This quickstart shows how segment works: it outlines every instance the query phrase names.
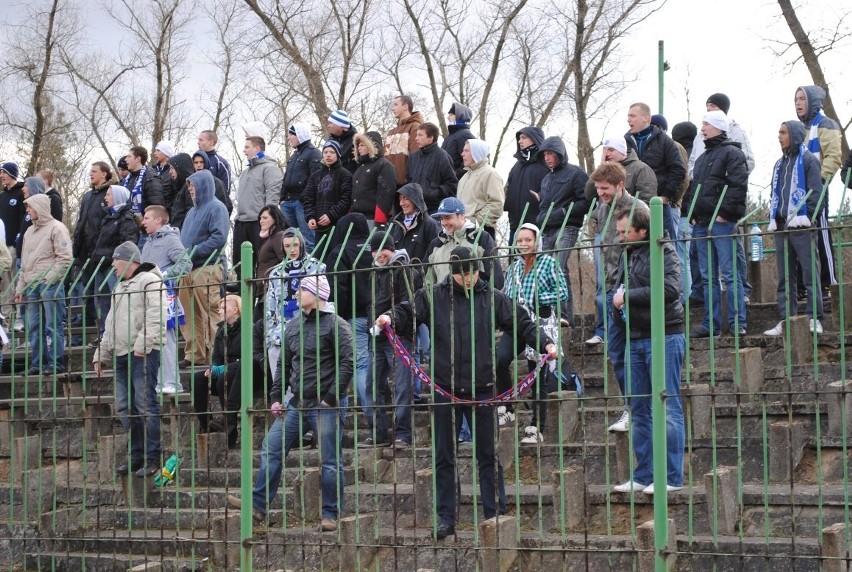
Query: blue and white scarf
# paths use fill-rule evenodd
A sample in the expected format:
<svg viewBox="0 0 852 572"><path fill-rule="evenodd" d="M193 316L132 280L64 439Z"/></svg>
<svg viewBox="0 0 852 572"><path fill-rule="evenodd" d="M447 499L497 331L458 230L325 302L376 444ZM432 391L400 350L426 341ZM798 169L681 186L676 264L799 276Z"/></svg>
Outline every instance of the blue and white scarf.
<svg viewBox="0 0 852 572"><path fill-rule="evenodd" d="M787 228L806 228L811 226L805 199L807 193L804 160L804 155L807 149L802 143L795 159L795 168L791 171L790 194L785 217L787 221ZM782 165L784 158L777 160L774 170L772 183L769 232L777 230L776 217L781 202L784 183L782 172Z"/></svg>
<svg viewBox="0 0 852 572"><path fill-rule="evenodd" d="M807 149L816 156L817 159L821 161L821 145L820 145L818 129L821 122L825 117L821 109L820 109L813 118L811 125L809 129Z"/></svg>
<svg viewBox="0 0 852 572"><path fill-rule="evenodd" d="M143 166L139 172L133 187L130 191L130 201L131 207L135 213L142 214L142 186L147 167ZM123 184L126 188L132 175L128 175L123 182Z"/></svg>

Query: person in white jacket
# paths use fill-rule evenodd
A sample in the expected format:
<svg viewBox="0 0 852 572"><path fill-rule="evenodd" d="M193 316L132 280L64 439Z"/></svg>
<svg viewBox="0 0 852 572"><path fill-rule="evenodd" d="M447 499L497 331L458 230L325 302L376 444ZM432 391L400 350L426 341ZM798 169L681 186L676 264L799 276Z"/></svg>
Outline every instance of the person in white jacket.
<svg viewBox="0 0 852 572"><path fill-rule="evenodd" d="M141 253L134 242L126 241L114 249L112 266L119 281L113 293L104 334L93 358L93 365L96 375L100 376L104 366L114 362L116 411L130 441L130 461L116 468L116 473L123 476L132 472L139 478L154 476L162 465L160 409L156 388L167 313L165 290L161 271L153 263L141 263Z"/></svg>

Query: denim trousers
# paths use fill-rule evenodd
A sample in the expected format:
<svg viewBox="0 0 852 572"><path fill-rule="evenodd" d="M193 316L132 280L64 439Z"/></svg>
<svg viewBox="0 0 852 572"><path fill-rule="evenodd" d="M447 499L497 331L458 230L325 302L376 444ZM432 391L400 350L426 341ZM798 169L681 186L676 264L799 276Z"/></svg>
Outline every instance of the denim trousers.
<svg viewBox="0 0 852 572"><path fill-rule="evenodd" d="M367 383L370 366L370 347L374 343L374 339L372 335L369 331L371 326L370 320L366 317L353 317L350 322L354 342L355 356L354 386L356 390L358 401L365 415L369 415L369 411L366 405Z"/></svg>
<svg viewBox="0 0 852 572"><path fill-rule="evenodd" d="M632 480L637 483L647 485L653 482L653 461L652 376L651 338L631 339L630 352L630 365L632 394L631 401L631 428L636 465ZM666 335L665 344L665 380L667 484L673 486L682 486L685 438L685 427L680 395L681 373L685 349L685 337L682 333Z"/></svg>
<svg viewBox="0 0 852 572"><path fill-rule="evenodd" d="M376 442L387 442L390 437L390 428L391 422L389 411L392 402L395 416L394 429L394 438L411 443L412 439L411 413L413 386L413 374L403 361L396 357L393 348L387 338L380 336L370 347L370 369L368 377L370 384L366 391L365 400L366 409L371 413L367 415L368 423L374 431L373 437ZM400 336L403 346L411 353L414 346L414 341ZM394 381L393 396L390 395L388 380L392 373Z"/></svg>
<svg viewBox="0 0 852 572"><path fill-rule="evenodd" d="M626 384L625 371L626 331L620 324L616 323L614 315L616 311L613 305L613 297L616 290L611 290L607 292L606 303L606 307L608 314L606 345L609 359L613 367L614 374L620 390L625 399L624 404L626 409L628 405L629 392Z"/></svg>
<svg viewBox="0 0 852 572"><path fill-rule="evenodd" d="M731 237L736 231L736 223L727 222L715 222L711 228L705 225L694 224L693 235L695 239L704 298L704 317L701 326L709 329L711 317L708 313L712 304L712 322L714 335L721 332L721 294L719 282L719 274L726 287L728 310L727 320L732 332L736 332L737 327L744 330L747 326L742 277L738 272L735 280L734 270L736 251L736 237Z"/></svg>
<svg viewBox="0 0 852 572"><path fill-rule="evenodd" d="M41 284L26 288L23 296L25 309L25 315L28 341L32 349L32 357L31 366L46 374L65 371L64 360L64 334L63 327L65 320L66 309L65 290L62 281L55 284Z"/></svg>
<svg viewBox="0 0 852 572"><path fill-rule="evenodd" d="M97 314L98 321L99 335L102 336L105 330L106 319L111 305L111 296L114 290L118 280L111 267L107 264L102 264L98 271L94 273L94 278L88 290L95 293L95 307Z"/></svg>
<svg viewBox="0 0 852 572"><path fill-rule="evenodd" d="M603 265L602 252L600 248L601 240L601 234L597 233L594 238L594 243L595 247L593 250L596 288L595 298L596 320L596 326L593 334L604 338L605 334L604 323L604 308L605 302L604 289L606 280Z"/></svg>
<svg viewBox="0 0 852 572"><path fill-rule="evenodd" d="M309 228L305 217L303 205L300 200L286 200L280 203L280 208L286 222L289 227L298 228L304 239L306 252L311 252L315 245L315 238L314 231Z"/></svg>
<svg viewBox="0 0 852 572"><path fill-rule="evenodd" d="M463 418L467 419L473 431L474 445L480 490L485 519L492 518L498 514L506 514L506 496L503 475L503 469L497 458L496 445L496 407L472 407L467 405L453 404L439 394L435 392L433 414L436 490L434 494L439 522L450 524L454 524L457 504L457 497L460 493L456 471L456 438ZM492 396L491 391L475 394L475 400L483 400Z"/></svg>
<svg viewBox="0 0 852 572"><path fill-rule="evenodd" d="M130 444L131 464L143 462L157 464L161 462L161 434L160 405L156 389L160 358L160 350L152 350L143 357L135 356L132 352L115 358L115 390L116 410L122 426L128 434Z"/></svg>
<svg viewBox="0 0 852 572"><path fill-rule="evenodd" d="M268 507L276 495L281 482L283 467L283 460L294 446L298 446L305 432L312 430L318 443L321 460L321 477L322 517L337 520L339 515L339 504L343 494L341 435L340 417L336 408L318 406L314 408L302 409L291 407L280 417L276 418L262 444L259 469L253 491L253 507L264 514L268 513Z"/></svg>

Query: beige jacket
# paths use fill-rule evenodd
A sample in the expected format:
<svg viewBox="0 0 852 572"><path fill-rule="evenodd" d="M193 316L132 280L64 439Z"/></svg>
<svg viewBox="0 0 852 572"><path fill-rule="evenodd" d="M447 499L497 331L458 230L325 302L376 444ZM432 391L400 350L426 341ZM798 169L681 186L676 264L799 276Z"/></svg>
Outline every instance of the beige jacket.
<svg viewBox="0 0 852 572"><path fill-rule="evenodd" d="M162 346L167 316L167 305L162 275L157 267L150 263L142 263L130 278L120 281L113 292L110 310L106 319L105 331L98 349L94 352L93 363L109 364L114 356L124 356L131 352L145 354Z"/></svg>
<svg viewBox="0 0 852 572"><path fill-rule="evenodd" d="M27 288L40 284L54 284L62 279L72 261L72 244L69 232L63 223L54 219L50 213L50 198L43 193L27 198L25 203L33 208L38 217L26 232L24 239L24 246L21 256L21 271L16 286L16 295L22 295Z"/></svg>
<svg viewBox="0 0 852 572"><path fill-rule="evenodd" d="M504 182L495 169L489 165L487 158L472 165L458 183L457 192L457 197L465 206L467 218L474 221L481 226L494 227L498 219L502 216L504 199L505 199Z"/></svg>

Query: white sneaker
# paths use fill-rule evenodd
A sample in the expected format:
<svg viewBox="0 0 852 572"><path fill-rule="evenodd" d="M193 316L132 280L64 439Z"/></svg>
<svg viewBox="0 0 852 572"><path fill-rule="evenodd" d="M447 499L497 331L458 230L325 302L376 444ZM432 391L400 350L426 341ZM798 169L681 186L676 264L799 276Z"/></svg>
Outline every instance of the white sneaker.
<svg viewBox="0 0 852 572"><path fill-rule="evenodd" d="M511 411L508 410L506 406L501 406L497 407L498 420L499 426L503 426L509 423L514 422L515 418L515 414Z"/></svg>
<svg viewBox="0 0 852 572"><path fill-rule="evenodd" d="M643 484L631 481L627 481L627 482L614 486L613 489L614 492L624 493L629 492L640 491L644 491L647 486Z"/></svg>
<svg viewBox="0 0 852 572"><path fill-rule="evenodd" d="M629 431L630 417L630 413L628 410L624 410L620 418L613 424L608 428L608 432L625 432Z"/></svg>
<svg viewBox="0 0 852 572"><path fill-rule="evenodd" d="M17 332L23 332L25 328L25 326L23 320L19 318L15 320L14 327L14 331Z"/></svg>
<svg viewBox="0 0 852 572"><path fill-rule="evenodd" d="M783 335L784 327L784 323L785 322L781 321L774 327L768 330L764 331L764 336L775 336L775 337Z"/></svg>
<svg viewBox="0 0 852 572"><path fill-rule="evenodd" d="M642 491L643 493L649 495L654 495L654 484L652 483L646 487ZM681 490L684 487L680 486L676 486L666 485L666 492L672 492Z"/></svg>
<svg viewBox="0 0 852 572"><path fill-rule="evenodd" d="M178 393L178 389L173 386L164 386L161 390L162 395L163 394L173 394Z"/></svg>
<svg viewBox="0 0 852 572"><path fill-rule="evenodd" d="M526 444L537 444L543 442L543 436L538 431L535 426L527 426L524 431L524 436L519 443Z"/></svg>
<svg viewBox="0 0 852 572"><path fill-rule="evenodd" d="M812 333L823 334L823 328L821 324L820 320L810 319L809 324L809 331Z"/></svg>
<svg viewBox="0 0 852 572"><path fill-rule="evenodd" d="M585 339L585 344L588 345L598 345L604 342L603 338L601 336L597 335L593 335L592 337L586 340Z"/></svg>

